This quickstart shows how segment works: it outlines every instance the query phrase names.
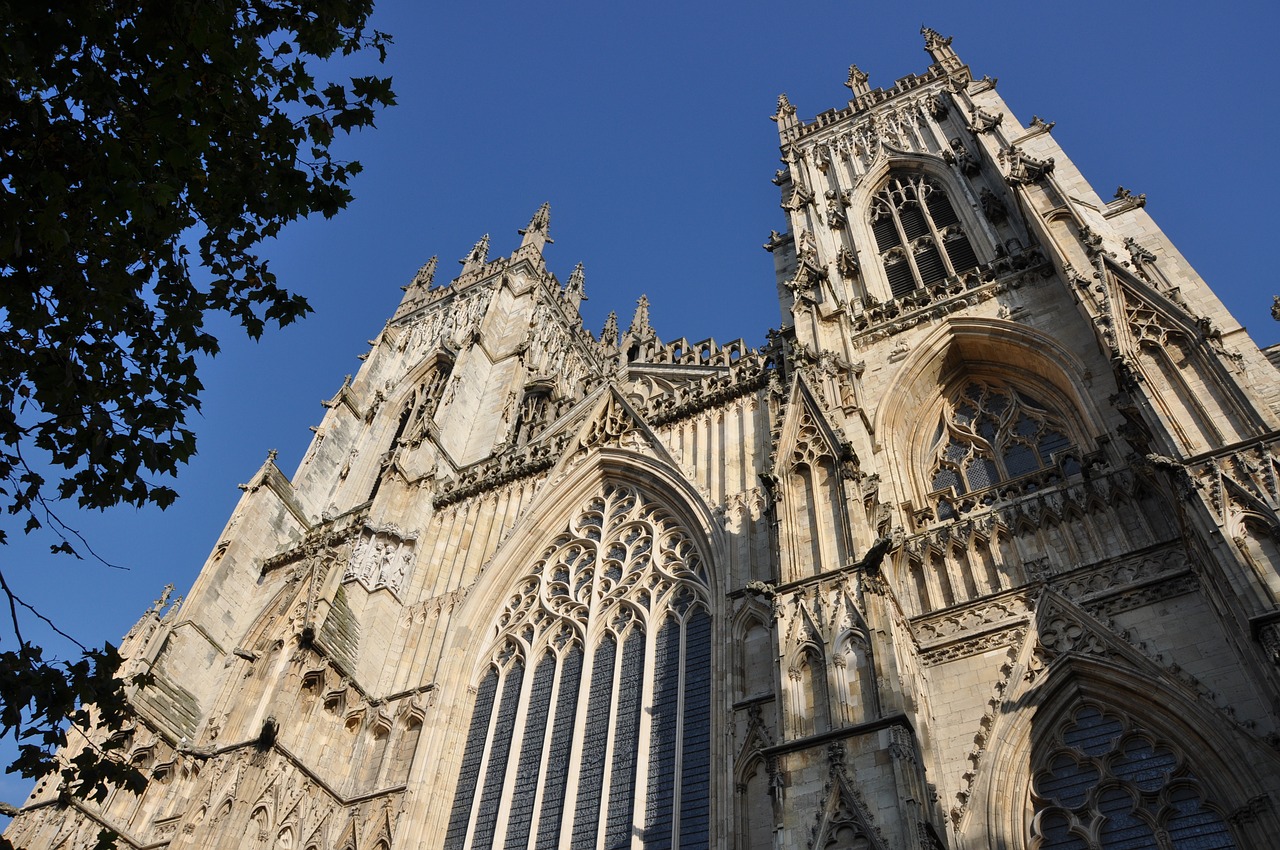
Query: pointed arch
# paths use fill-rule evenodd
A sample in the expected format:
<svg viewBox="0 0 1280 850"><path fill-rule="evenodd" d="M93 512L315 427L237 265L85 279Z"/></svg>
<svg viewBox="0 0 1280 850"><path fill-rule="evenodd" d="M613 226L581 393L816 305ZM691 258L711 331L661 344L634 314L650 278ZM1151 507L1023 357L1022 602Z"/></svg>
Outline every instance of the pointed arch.
<svg viewBox="0 0 1280 850"><path fill-rule="evenodd" d="M802 374L794 383L786 415L777 442L776 459L772 474L781 484L782 529L780 543L783 557L782 576L784 582L820 574L847 565L852 548L846 496L842 472L846 450L838 433L833 429Z"/></svg>
<svg viewBox="0 0 1280 850"><path fill-rule="evenodd" d="M977 213L977 201L966 183L956 178L955 171L938 157L896 151L864 175L850 197L849 225L856 245L864 246L868 256L875 256L881 261L863 264L869 294L882 301L907 295L922 283L927 285L951 274L962 274L995 258L995 238L984 218ZM877 205L884 206L886 190L898 188L901 183L930 185L935 199L931 209L927 199L920 199L921 213L904 220L897 210L877 210ZM897 272L884 258L895 250L902 256ZM927 249L932 246L938 255L933 259ZM916 196L907 188L913 202Z"/></svg>
<svg viewBox="0 0 1280 850"><path fill-rule="evenodd" d="M1044 819L1052 810L1033 780L1052 763L1062 729L1071 724L1082 707L1122 718L1121 729L1099 746L1115 749L1110 742L1144 738L1152 745L1174 750L1183 768L1173 771L1167 789L1196 788L1201 802L1224 816L1247 807L1265 785L1263 776L1274 776L1280 768L1280 756L1237 731L1223 715L1194 698L1139 659L1131 667L1123 661L1073 653L1062 658L1032 684L1022 682L1009 694L990 737L994 750L981 762L970 805L975 817L959 819L958 831L977 847L1023 846L1029 836L1056 831L1064 837L1073 830L1072 818ZM1236 848L1266 846L1280 826L1276 813L1270 808L1231 825ZM1098 782L1113 785L1118 781L1099 775ZM1179 791L1184 802L1191 798Z"/></svg>
<svg viewBox="0 0 1280 850"><path fill-rule="evenodd" d="M772 612L756 600L750 600L735 617L731 627L735 655L733 667L735 697L740 700L773 693L776 689L775 674L777 667L777 652L775 648Z"/></svg>
<svg viewBox="0 0 1280 850"><path fill-rule="evenodd" d="M641 824L646 835L688 842L710 830L711 794L719 782L711 775L712 701L726 698L711 672L722 664L713 636L720 603L711 588L721 586L714 555L723 545L704 505L657 459L615 447L600 447L560 470L564 477L537 498L460 609L457 645L444 653L464 681L476 682L474 700L458 692L446 696L444 710L471 721L455 786L443 789L455 796L445 846L545 843L588 846L600 832L609 843L626 840ZM501 670L503 652L523 658L519 684ZM487 643L496 648L477 657L476 646Z"/></svg>
<svg viewBox="0 0 1280 850"><path fill-rule="evenodd" d="M1105 420L1084 383L1087 366L1056 340L1024 325L993 319L949 318L924 339L889 382L876 415L877 450L889 454L887 467L915 509L938 519L949 519L957 513L957 499L972 491L993 487L1021 474L1076 474L1080 457L1096 450L1099 436L1106 434ZM958 411L965 406L983 402L988 396L1001 402L999 408L988 412L996 430L980 435ZM953 429L958 429L966 439L948 440ZM981 498L961 500L978 506L988 503Z"/></svg>
<svg viewBox="0 0 1280 850"><path fill-rule="evenodd" d="M737 820L733 834L735 838L734 850L754 850L772 846L774 826L774 811L770 785L770 776L766 759L756 750L753 754L741 760L735 768L735 779Z"/></svg>

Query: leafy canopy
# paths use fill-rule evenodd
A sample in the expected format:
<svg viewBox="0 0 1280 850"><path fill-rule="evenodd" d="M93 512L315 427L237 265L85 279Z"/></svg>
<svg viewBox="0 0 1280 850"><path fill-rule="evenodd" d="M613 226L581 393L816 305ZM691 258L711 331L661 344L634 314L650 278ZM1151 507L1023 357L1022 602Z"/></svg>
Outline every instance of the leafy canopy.
<svg viewBox="0 0 1280 850"><path fill-rule="evenodd" d="M54 521L58 551L75 552L51 508L58 499L99 510L119 503L169 505L177 494L160 481L193 455L196 446L185 416L200 403L194 355L217 353L219 343L204 327L209 314L227 312L256 339L268 324L286 325L310 311L305 300L280 286L257 248L289 222L316 212L331 217L352 200L347 183L361 166L337 159L331 149L337 135L373 125L376 111L395 102L389 78L365 76L328 84L311 76L317 61L369 50L382 62L389 37L367 27L373 0L56 0L0 0L0 384L0 504L30 531ZM111 651L89 659L89 669L52 668L17 635L19 650L0 658L0 726L3 732L56 726L71 710L44 711L24 675L60 675L80 702L103 697L98 668L115 670ZM23 754L22 773L36 775L51 763Z"/></svg>

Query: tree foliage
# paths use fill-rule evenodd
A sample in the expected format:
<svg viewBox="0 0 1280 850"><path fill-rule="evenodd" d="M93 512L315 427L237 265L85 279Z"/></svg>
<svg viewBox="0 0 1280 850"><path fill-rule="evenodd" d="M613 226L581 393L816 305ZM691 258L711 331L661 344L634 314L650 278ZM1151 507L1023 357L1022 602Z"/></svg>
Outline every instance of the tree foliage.
<svg viewBox="0 0 1280 850"><path fill-rule="evenodd" d="M305 300L280 286L259 249L288 222L316 213L331 217L351 201L348 182L361 166L338 159L332 147L337 135L373 125L376 111L395 102L388 77L363 76L329 84L312 76L318 61L363 52L384 60L389 37L368 27L373 0L61 0L45 4L0 0L0 417L0 504L29 532L54 523L54 550L74 553L81 545L57 527L56 500L99 510L119 503L168 505L177 494L165 481L196 451L186 414L199 407L196 356L216 354L219 342L204 326L211 314L230 314L255 338L270 324L286 325L310 311ZM31 732L47 757L25 750L16 768L31 776L49 768L50 732L88 700L101 700L111 681L118 691L110 648L75 665L54 668L16 634L17 650L0 655L0 726ZM72 698L41 702L48 693L62 693L59 677ZM95 784L80 782L80 793L93 793Z"/></svg>

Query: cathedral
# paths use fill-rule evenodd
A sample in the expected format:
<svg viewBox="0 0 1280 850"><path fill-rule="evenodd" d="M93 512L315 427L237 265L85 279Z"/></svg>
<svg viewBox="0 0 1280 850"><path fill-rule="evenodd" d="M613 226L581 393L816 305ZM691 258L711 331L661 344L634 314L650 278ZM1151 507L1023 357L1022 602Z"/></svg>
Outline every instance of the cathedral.
<svg viewBox="0 0 1280 850"><path fill-rule="evenodd" d="M1149 217L1142 194L1095 192L1055 142L1049 122L1016 118L989 77L975 77L942 35L922 30L929 67L879 89L854 65L848 103L805 121L784 95L778 101L780 228L768 237L782 319L763 345L658 338L642 297L628 321L611 314L599 336L582 327L583 268L561 281L544 264L551 210L538 208L509 255L479 239L451 281L430 260L415 276L360 367L331 397L303 461L290 477L269 457L252 477L185 600L158 602L124 638L125 675L150 672L154 682L130 690L137 717L116 742L148 780L140 794L116 789L98 804L60 795L56 777L37 785L6 835L18 848L89 848L106 827L122 847L209 850L487 850L661 848L736 850L1246 850L1277 846L1280 801L1280 347L1261 351Z"/></svg>

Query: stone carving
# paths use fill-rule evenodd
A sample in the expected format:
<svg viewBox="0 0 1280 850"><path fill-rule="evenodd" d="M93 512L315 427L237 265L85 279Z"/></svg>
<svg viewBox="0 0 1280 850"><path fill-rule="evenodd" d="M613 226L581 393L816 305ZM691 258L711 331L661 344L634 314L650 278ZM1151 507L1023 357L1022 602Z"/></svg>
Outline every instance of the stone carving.
<svg viewBox="0 0 1280 850"><path fill-rule="evenodd" d="M400 351L411 350L425 354L442 345L455 350L473 334L486 312L492 297L492 289L486 285L460 294L450 293L446 298L447 307L430 311L414 317L408 326L407 332L400 335L397 347Z"/></svg>
<svg viewBox="0 0 1280 850"><path fill-rule="evenodd" d="M937 121L941 121L946 119L949 113L949 100L944 92L938 92L931 97L928 102L929 110L930 115Z"/></svg>
<svg viewBox="0 0 1280 850"><path fill-rule="evenodd" d="M1020 645L1025 634L1025 629L1019 628L1005 628L970 638L942 645L937 648L922 652L920 656L921 666L929 667L1007 647Z"/></svg>
<svg viewBox="0 0 1280 850"><path fill-rule="evenodd" d="M588 450L605 445L621 445L635 449L651 447L651 443L642 424L620 399L615 394L609 394L604 407L596 417L581 434L579 445L580 450Z"/></svg>
<svg viewBox="0 0 1280 850"><path fill-rule="evenodd" d="M858 277L860 270L855 254L849 248L842 246L837 253L836 264L837 271L845 280L852 280Z"/></svg>
<svg viewBox="0 0 1280 850"><path fill-rule="evenodd" d="M1034 133L1046 133L1052 130L1056 123L1051 121L1047 122L1037 115L1033 115L1028 130Z"/></svg>
<svg viewBox="0 0 1280 850"><path fill-rule="evenodd" d="M851 204L845 193L841 193L834 190L829 190L825 193L826 205L826 223L833 229L839 229L845 226L848 220L844 210Z"/></svg>
<svg viewBox="0 0 1280 850"><path fill-rule="evenodd" d="M793 185L792 191L789 198L784 201L782 205L783 209L793 212L798 212L802 210L814 200L814 195L803 183L796 181Z"/></svg>
<svg viewBox="0 0 1280 850"><path fill-rule="evenodd" d="M976 134L989 133L1003 122L1004 112L993 114L980 107L974 107L971 114L969 129Z"/></svg>
<svg viewBox="0 0 1280 850"><path fill-rule="evenodd" d="M1117 206L1121 206L1126 209L1141 208L1145 206L1147 196L1143 194L1136 195L1123 186L1119 186L1114 195L1115 201L1120 202Z"/></svg>
<svg viewBox="0 0 1280 850"><path fill-rule="evenodd" d="M886 147L898 150L932 154L924 130L930 100L926 98L893 108L877 110L827 140L830 149L844 158L856 163L855 183L884 153Z"/></svg>
<svg viewBox="0 0 1280 850"><path fill-rule="evenodd" d="M871 343L900 333L923 323L939 319L947 314L966 309L1010 290L1038 283L1053 276L1052 269L1039 249L1030 248L995 259L958 279L948 280L916 289L908 295L870 305L853 321L855 340L862 344Z"/></svg>
<svg viewBox="0 0 1280 850"><path fill-rule="evenodd" d="M1007 165L1008 171L1006 179L1010 184L1025 184L1037 182L1051 173L1054 168L1054 158L1050 157L1040 160L1025 153L1022 149L1014 144L1000 151L999 158Z"/></svg>
<svg viewBox="0 0 1280 850"><path fill-rule="evenodd" d="M841 850L852 847L864 847L868 850L883 850L886 846L882 833L874 824L870 811L860 792L850 780L845 763L844 743L835 742L829 745L827 754L829 767L828 796L822 810L817 813L809 848L813 850Z"/></svg>
<svg viewBox="0 0 1280 850"><path fill-rule="evenodd" d="M981 169L980 162L972 155L959 137L953 137L949 143L949 149L943 151L942 156L944 160L958 168L964 174L969 177L977 176Z"/></svg>
<svg viewBox="0 0 1280 850"><path fill-rule="evenodd" d="M1003 201L986 187L983 187L980 192L980 204L987 219L993 224L998 225L1006 221L1008 217L1007 210Z"/></svg>
<svg viewBox="0 0 1280 850"><path fill-rule="evenodd" d="M919 640L925 645L962 634L969 634L987 627L1025 621L1026 616L1032 609L1032 599L1025 594L1014 594L982 602L957 611L916 621L912 624Z"/></svg>
<svg viewBox="0 0 1280 850"><path fill-rule="evenodd" d="M370 591L385 587L398 595L402 591L406 577L413 563L416 535L403 535L396 530L376 530L366 526L361 532L354 545L343 577L344 581L356 581Z"/></svg>

